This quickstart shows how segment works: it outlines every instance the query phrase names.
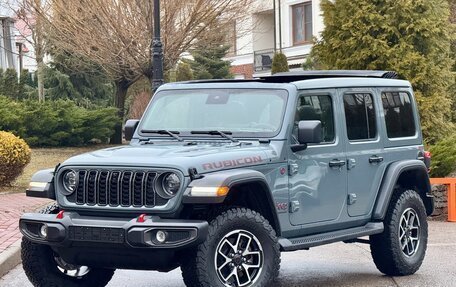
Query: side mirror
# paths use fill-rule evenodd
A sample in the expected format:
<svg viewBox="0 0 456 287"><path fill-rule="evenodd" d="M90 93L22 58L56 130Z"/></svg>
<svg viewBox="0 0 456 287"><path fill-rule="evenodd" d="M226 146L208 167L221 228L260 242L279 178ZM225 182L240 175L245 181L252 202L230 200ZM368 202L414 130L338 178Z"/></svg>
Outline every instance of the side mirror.
<svg viewBox="0 0 456 287"><path fill-rule="evenodd" d="M291 146L292 151L295 152L300 151L306 149L308 144L315 143L322 143L322 136L321 121L317 120L307 120L305 121L300 121L298 124L298 140L299 144Z"/></svg>
<svg viewBox="0 0 456 287"><path fill-rule="evenodd" d="M130 141L131 141L135 132L140 121L136 119L131 119L133 120L127 120L126 125L125 123L125 128L124 132L125 136L125 140Z"/></svg>

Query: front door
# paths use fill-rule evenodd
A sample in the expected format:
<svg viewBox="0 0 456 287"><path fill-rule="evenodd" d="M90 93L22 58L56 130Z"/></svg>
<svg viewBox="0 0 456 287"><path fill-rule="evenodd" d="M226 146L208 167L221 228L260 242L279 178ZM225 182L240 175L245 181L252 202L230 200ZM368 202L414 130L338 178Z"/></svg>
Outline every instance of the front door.
<svg viewBox="0 0 456 287"><path fill-rule="evenodd" d="M336 90L326 90L322 91L306 91L299 95L291 143L297 143L297 122L304 120L319 120L322 124L322 134L323 142L319 144L310 144L306 150L295 152L289 151L289 181L290 203L290 220L292 225L300 225L319 222L337 220L341 214L345 204L346 196L347 174L345 152L345 143L338 135L343 127L340 121L335 121L336 115L342 112L337 109L342 105L336 95Z"/></svg>
<svg viewBox="0 0 456 287"><path fill-rule="evenodd" d="M384 159L385 153L379 130L381 126L378 120L380 116L379 98L376 89L366 89L358 90L344 89L340 91L342 95L345 118L345 128L347 164L348 174L348 214L353 217L367 215L372 209L386 164Z"/></svg>

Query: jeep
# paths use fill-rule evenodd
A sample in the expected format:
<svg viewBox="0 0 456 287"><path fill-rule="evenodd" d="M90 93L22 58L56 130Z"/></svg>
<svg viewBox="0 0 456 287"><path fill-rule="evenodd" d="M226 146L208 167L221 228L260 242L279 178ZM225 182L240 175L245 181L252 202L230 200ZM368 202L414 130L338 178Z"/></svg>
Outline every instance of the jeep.
<svg viewBox="0 0 456 287"><path fill-rule="evenodd" d="M37 172L32 178L26 195L55 199L56 203L37 213L25 213L20 220L23 269L34 286L106 286L117 269L156 270L166 273L180 266L186 286L269 286L279 274L281 252L301 250L336 242L369 244L374 263L382 273L393 276L410 275L418 270L425 256L428 234L427 216L433 212L434 206L428 174L428 159L424 150L417 106L410 82L398 79L397 73L380 71L309 71L285 73L249 80L208 80L165 84L156 91L141 120L128 120L125 125L125 137L129 145L109 148L73 157L52 169Z"/></svg>

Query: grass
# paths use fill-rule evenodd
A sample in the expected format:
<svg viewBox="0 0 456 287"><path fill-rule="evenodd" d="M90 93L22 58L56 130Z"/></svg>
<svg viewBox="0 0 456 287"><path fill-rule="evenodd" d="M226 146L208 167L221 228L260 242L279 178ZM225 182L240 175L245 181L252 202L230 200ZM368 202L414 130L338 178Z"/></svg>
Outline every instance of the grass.
<svg viewBox="0 0 456 287"><path fill-rule="evenodd" d="M54 168L58 164L73 156L84 153L103 148L107 146L91 146L89 147L83 147L61 148L32 148L32 154L31 161L25 168L22 174L9 186L0 186L0 193L26 192L25 191L33 174L38 171L43 169Z"/></svg>

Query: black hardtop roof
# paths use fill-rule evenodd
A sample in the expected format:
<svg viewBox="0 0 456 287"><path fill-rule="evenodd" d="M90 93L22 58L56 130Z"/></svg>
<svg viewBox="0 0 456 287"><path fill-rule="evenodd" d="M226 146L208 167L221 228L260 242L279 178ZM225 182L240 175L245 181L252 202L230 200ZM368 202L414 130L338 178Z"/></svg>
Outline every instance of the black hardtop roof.
<svg viewBox="0 0 456 287"><path fill-rule="evenodd" d="M364 70L314 70L308 71L287 72L279 73L269 76L264 76L253 79L220 79L198 80L187 81L182 83L224 83L247 82L279 83L288 83L305 80L328 78L344 78L348 77L361 78L375 78L398 79L398 75L396 72L392 71Z"/></svg>

